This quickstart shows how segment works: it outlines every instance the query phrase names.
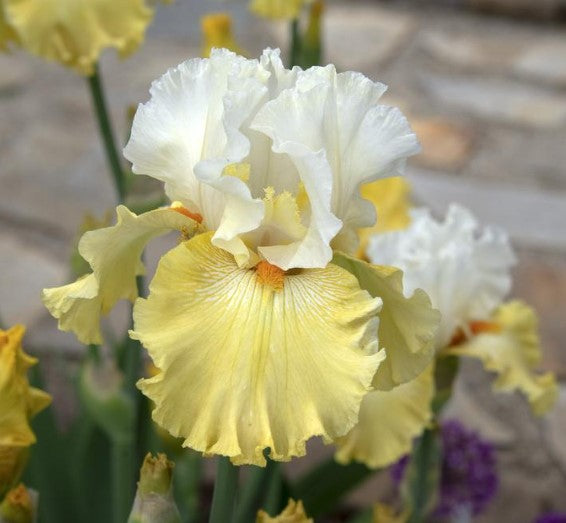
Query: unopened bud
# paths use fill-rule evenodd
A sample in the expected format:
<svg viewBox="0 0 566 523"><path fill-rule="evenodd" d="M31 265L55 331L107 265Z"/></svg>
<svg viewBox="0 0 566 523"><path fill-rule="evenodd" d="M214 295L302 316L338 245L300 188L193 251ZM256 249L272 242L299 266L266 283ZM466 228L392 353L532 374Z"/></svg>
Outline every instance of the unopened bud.
<svg viewBox="0 0 566 523"><path fill-rule="evenodd" d="M28 458L29 452L28 447L14 446L8 446L0 445L0 498L1 500L9 489L16 485L20 478Z"/></svg>
<svg viewBox="0 0 566 523"><path fill-rule="evenodd" d="M127 523L181 523L181 517L175 504L172 493L172 480L174 463L168 460L164 454L160 454L155 458L148 454L145 459L140 472L140 479L132 511Z"/></svg>
<svg viewBox="0 0 566 523"><path fill-rule="evenodd" d="M0 505L0 523L32 523L35 518L38 496L36 492L28 489L22 484L8 492Z"/></svg>

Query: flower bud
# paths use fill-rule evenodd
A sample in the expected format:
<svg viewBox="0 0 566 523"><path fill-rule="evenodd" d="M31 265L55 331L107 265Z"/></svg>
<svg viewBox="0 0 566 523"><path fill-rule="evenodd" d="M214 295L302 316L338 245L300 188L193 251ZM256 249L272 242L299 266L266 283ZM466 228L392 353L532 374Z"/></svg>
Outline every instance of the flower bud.
<svg viewBox="0 0 566 523"><path fill-rule="evenodd" d="M113 441L126 442L131 438L131 429L133 422L134 411L131 398L122 390L123 376L113 361L109 360L100 363L89 360L84 365L81 372L79 384L79 390L82 402L89 414L100 427Z"/></svg>
<svg viewBox="0 0 566 523"><path fill-rule="evenodd" d="M6 496L0 505L0 523L32 523L35 519L38 499L38 495L35 491L28 489L22 484L8 492Z"/></svg>
<svg viewBox="0 0 566 523"><path fill-rule="evenodd" d="M29 452L28 447L16 446L12 446L0 445L0 500L5 494L11 488L18 482L20 478L28 458Z"/></svg>
<svg viewBox="0 0 566 523"><path fill-rule="evenodd" d="M156 458L148 454L145 459L140 472L140 479L132 511L127 523L180 523L181 519L172 494L172 479L174 463L168 460L165 454L158 454Z"/></svg>
<svg viewBox="0 0 566 523"><path fill-rule="evenodd" d="M297 502L292 499L289 499L287 506L280 514L274 517L270 517L265 511L261 510L257 513L256 523L313 523L313 519L309 518L306 514L302 501Z"/></svg>

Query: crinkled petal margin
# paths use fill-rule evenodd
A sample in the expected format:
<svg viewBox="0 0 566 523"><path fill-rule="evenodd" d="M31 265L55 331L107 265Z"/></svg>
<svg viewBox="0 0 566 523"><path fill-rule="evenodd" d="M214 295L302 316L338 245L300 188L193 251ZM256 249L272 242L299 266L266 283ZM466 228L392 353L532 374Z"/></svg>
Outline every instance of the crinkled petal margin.
<svg viewBox="0 0 566 523"><path fill-rule="evenodd" d="M403 272L393 267L379 266L370 264L341 253L336 253L332 262L347 270L356 277L361 287L375 297L380 297L383 301L383 306L379 316L379 347L385 349L387 358L379 368L373 380L373 386L379 390L387 390L413 379L423 371L434 357L434 341L440 321L440 313L432 308L430 300L426 293L417 288L411 297L406 298L403 293Z"/></svg>
<svg viewBox="0 0 566 523"><path fill-rule="evenodd" d="M24 352L21 343L26 329L21 325L16 325L5 331L0 330L0 446L19 447L25 447L34 443L36 439L30 427L29 420L36 414L48 406L51 401L51 397L43 391L30 387L27 375L28 369L38 361Z"/></svg>
<svg viewBox="0 0 566 523"><path fill-rule="evenodd" d="M473 357L481 360L487 370L499 374L493 386L496 390L505 391L519 390L526 396L534 413L540 415L549 411L557 400L558 388L555 377L552 373L536 374L535 370L541 362L541 350L538 332L538 323L536 315L532 308L520 301L511 301L499 307L493 317L494 324L499 326L500 332L482 333L461 344L447 348L444 352L452 355Z"/></svg>
<svg viewBox="0 0 566 523"><path fill-rule="evenodd" d="M42 58L56 61L75 70L84 75L91 75L102 51L110 47L116 48L122 56L126 56L136 50L143 40L145 30L153 16L153 9L147 6L145 0L100 0L96 1L84 0L3 0L5 19L17 34L23 47Z"/></svg>
<svg viewBox="0 0 566 523"><path fill-rule="evenodd" d="M147 299L139 299L134 308L134 330L130 336L140 340L161 372L154 377L140 380L138 387L156 404L152 418L174 436L184 438L184 445L204 453L229 456L236 464L265 465L264 449L269 448L271 459L283 461L305 454L305 441L318 434L328 442L348 432L357 421L360 404L384 355L377 351L377 315L381 302L361 289L353 276L336 265L284 275L283 289L278 290L260 279L255 269L240 269L231 255L211 245L211 233L206 233L180 244L161 259Z"/></svg>
<svg viewBox="0 0 566 523"><path fill-rule="evenodd" d="M127 299L134 302L138 295L136 276L144 273L141 255L145 246L152 238L174 230L181 231L186 237L196 233L201 226L198 222L172 208L162 208L147 212L138 216L130 211L124 206L117 206L117 225L88 232L84 234L79 243L79 253L92 266L93 272L68 285L44 290L42 296L43 302L53 316L59 320L59 329L74 332L82 343L87 344L94 343L99 345L103 341L100 326L101 315L108 313L120 299Z"/></svg>
<svg viewBox="0 0 566 523"><path fill-rule="evenodd" d="M337 440L336 461L345 464L354 461L362 462L370 468L384 467L393 463L411 451L413 439L421 434L430 422L432 418L431 404L434 396L435 389L432 363L423 373L411 381L398 386L388 391L371 391L363 400L358 423L347 436Z"/></svg>

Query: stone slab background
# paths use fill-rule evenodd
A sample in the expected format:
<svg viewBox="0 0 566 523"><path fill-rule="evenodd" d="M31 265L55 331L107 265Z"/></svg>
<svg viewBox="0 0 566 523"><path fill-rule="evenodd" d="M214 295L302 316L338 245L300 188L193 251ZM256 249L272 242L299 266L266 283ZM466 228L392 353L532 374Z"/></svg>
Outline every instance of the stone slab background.
<svg viewBox="0 0 566 523"><path fill-rule="evenodd" d="M415 200L442 214L451 201L458 201L472 209L485 222L508 228L519 255L513 295L529 301L539 313L544 351L544 367L566 378L566 27L552 23L485 15L428 2L367 2L347 0L329 2L324 28L326 59L341 69L356 69L391 86L385 102L403 107L423 144L423 153L409 165L408 176L413 183ZM76 358L80 349L72 336L58 332L39 301L40 289L67 281L72 239L86 211L101 216L115 204L84 80L58 66L44 63L20 51L0 56L0 315L5 323L23 322L28 326L27 346L41 355L50 370L50 386L64 422L73 408L64 361ZM466 365L449 412L496 442L502 475L499 497L481 521L530 522L542 509L566 509L566 389L563 385L559 404L552 414L541 420L532 419L521 397L491 394L489 377L477 365ZM199 16L208 10L225 9L233 14L237 38L252 56L266 46L287 46L287 27L251 18L243 1L179 0L173 6L160 8L142 50L124 63L108 52L101 64L118 136L126 140L126 107L147 99L149 83L171 66L200 53ZM354 495L351 501L367 503L383 494L383 480L376 479ZM153 267L166 238L151 247L148 266ZM124 310L111 318L116 329L125 326ZM289 466L294 474L306 463L299 461ZM312 457L327 452L314 444ZM539 3L556 6L562 2L545 0Z"/></svg>

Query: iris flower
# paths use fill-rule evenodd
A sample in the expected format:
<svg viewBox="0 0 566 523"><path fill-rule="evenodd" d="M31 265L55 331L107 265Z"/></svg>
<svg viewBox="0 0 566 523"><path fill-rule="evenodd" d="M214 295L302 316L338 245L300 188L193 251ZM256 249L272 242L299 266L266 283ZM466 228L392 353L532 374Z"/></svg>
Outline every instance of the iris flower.
<svg viewBox="0 0 566 523"><path fill-rule="evenodd" d="M385 388L411 380L429 363L439 318L424 291L417 290L408 298L403 293L401 272L391 267L375 267L348 255L358 247L357 229L372 226L376 218L372 203L360 197L359 186L380 178L399 175L407 157L418 151L417 139L399 110L377 103L386 87L352 71L338 74L333 66L286 70L277 51L266 50L259 60L247 60L226 50L214 50L209 59L192 59L170 70L150 87L151 99L138 108L124 156L132 162L134 172L160 179L173 205L137 216L121 205L116 226L85 233L78 248L94 271L69 285L44 291L44 301L62 329L74 331L83 343L101 343L99 320L121 297L135 301L132 337L141 341L160 373L139 383L140 390L155 403L154 420L189 447L205 453L229 456L234 463L265 465L264 448L277 461L305 454L305 440L319 434L327 442L344 435L356 424L361 401L372 387ZM137 299L135 276L144 270L139 256L149 239L176 229L183 240L161 258L146 299Z"/></svg>
<svg viewBox="0 0 566 523"><path fill-rule="evenodd" d="M496 389L506 391L518 390L525 394L535 414L543 414L554 404L557 391L555 379L551 373L541 374L534 372L540 363L541 353L535 312L521 301L503 302L511 287L510 269L516 260L505 232L495 227L487 227L481 232L478 223L469 211L457 205L451 205L444 222L434 220L427 209L413 209L411 226L404 230L374 235L369 242L366 254L372 262L396 266L404 271L405 293L420 288L426 291L443 317L434 343L437 357L449 355L466 356L480 359L487 370L497 373ZM387 395L379 391L370 392L364 399L360 413L360 423L339 444L337 459L344 462L354 459L373 467L387 465L394 453L399 457L409 452L413 438L421 433L432 418L430 407L435 391L433 376L434 363L414 380L396 387ZM398 436L388 440L393 444L386 450L378 439L383 436L384 427Z"/></svg>
<svg viewBox="0 0 566 523"><path fill-rule="evenodd" d="M311 3L312 0L250 0L250 10L257 15L268 18L279 19L285 19L290 20L298 18L304 5Z"/></svg>
<svg viewBox="0 0 566 523"><path fill-rule="evenodd" d="M25 331L24 327L19 324L5 331L0 330L0 497L17 481L23 467L28 447L37 441L30 427L30 419L36 414L45 408L51 401L50 396L42 391L30 386L27 377L27 370L38 361L24 353L21 344L22 338Z"/></svg>
<svg viewBox="0 0 566 523"><path fill-rule="evenodd" d="M14 40L30 52L48 60L54 60L84 75L91 75L102 51L107 48L116 48L123 58L136 50L143 40L145 31L153 16L154 9L144 0L0 0L0 49L8 40Z"/></svg>

